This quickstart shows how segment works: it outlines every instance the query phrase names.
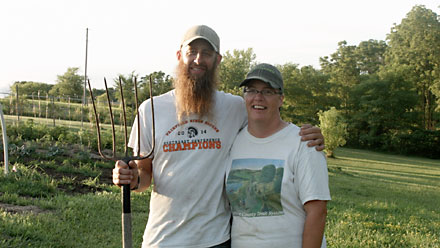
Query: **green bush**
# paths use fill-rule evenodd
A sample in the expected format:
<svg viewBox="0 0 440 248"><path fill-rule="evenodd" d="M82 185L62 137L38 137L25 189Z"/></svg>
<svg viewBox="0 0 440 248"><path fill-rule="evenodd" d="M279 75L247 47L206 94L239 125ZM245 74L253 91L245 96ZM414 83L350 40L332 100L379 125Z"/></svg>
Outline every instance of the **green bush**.
<svg viewBox="0 0 440 248"><path fill-rule="evenodd" d="M58 141L60 136L63 137L69 133L69 128L60 126L51 127L44 125L39 124L35 124L32 119L30 119L24 123L9 125L7 128L7 134L12 142L16 140L29 141L43 140L46 141Z"/></svg>
<svg viewBox="0 0 440 248"><path fill-rule="evenodd" d="M398 153L404 155L413 155L436 159L440 158L440 131L422 130L418 129L407 132L394 134L384 133L379 135L365 134L360 135L357 143L351 141L350 146L378 151Z"/></svg>
<svg viewBox="0 0 440 248"><path fill-rule="evenodd" d="M334 151L337 147L342 146L346 144L346 138L348 134L347 131L347 124L345 120L341 114L340 111L333 107L329 110L324 112L320 111L318 114L320 122L320 127L323 134L326 140L326 146L325 151L328 157L334 157Z"/></svg>

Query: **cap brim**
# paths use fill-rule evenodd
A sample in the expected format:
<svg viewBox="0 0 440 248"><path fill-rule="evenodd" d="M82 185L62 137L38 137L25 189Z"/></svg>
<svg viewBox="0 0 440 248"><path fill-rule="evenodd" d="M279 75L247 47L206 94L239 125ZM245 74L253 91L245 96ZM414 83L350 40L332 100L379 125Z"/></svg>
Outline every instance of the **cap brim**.
<svg viewBox="0 0 440 248"><path fill-rule="evenodd" d="M245 80L240 83L239 87L245 86L249 81L253 80L257 79L255 80L260 80L264 82L269 84L272 88L276 89L280 89L280 88L276 86L274 88L274 85L270 82L265 79L266 78L255 76L247 78Z"/></svg>
<svg viewBox="0 0 440 248"><path fill-rule="evenodd" d="M246 79L240 83L239 87L245 86L248 82L249 81L252 79Z"/></svg>
<svg viewBox="0 0 440 248"><path fill-rule="evenodd" d="M192 37L192 38L187 40L183 43L182 44L181 46L183 47L188 45L195 40L200 39L202 39L208 42L212 47L214 51L218 53L219 52L215 45L208 39L206 37L202 36L194 36L196 37Z"/></svg>

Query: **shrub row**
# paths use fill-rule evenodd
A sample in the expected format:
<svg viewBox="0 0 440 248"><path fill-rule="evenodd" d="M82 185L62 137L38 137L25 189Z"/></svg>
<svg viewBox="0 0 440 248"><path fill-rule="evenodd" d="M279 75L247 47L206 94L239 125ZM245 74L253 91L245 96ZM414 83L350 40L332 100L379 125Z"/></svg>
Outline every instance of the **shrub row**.
<svg viewBox="0 0 440 248"><path fill-rule="evenodd" d="M411 133L407 134L403 134L397 135L391 145L391 148L401 154L410 155L415 155L427 157L436 159L440 158L440 131L422 130L416 130Z"/></svg>
<svg viewBox="0 0 440 248"><path fill-rule="evenodd" d="M355 140L354 138L350 139L349 145L355 147L387 152L392 152L404 155L412 155L426 157L436 159L440 158L440 131L422 130L417 129L406 133L373 135L361 135Z"/></svg>

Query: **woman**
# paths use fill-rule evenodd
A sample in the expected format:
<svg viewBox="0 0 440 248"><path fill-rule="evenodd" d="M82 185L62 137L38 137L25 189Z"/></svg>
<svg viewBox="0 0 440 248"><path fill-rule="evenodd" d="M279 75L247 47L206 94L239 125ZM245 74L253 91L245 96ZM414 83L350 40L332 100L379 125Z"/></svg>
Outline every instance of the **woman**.
<svg viewBox="0 0 440 248"><path fill-rule="evenodd" d="M282 120L280 114L280 108L284 99L283 93L284 89L281 73L274 66L267 64L259 64L251 70L239 87L244 86L244 96L248 117L248 125L238 135L231 149L229 168L226 175L226 189L233 215L231 235L231 247L326 247L324 232L326 216L326 203L330 198L326 160L324 154L302 142L299 134L300 128Z"/></svg>

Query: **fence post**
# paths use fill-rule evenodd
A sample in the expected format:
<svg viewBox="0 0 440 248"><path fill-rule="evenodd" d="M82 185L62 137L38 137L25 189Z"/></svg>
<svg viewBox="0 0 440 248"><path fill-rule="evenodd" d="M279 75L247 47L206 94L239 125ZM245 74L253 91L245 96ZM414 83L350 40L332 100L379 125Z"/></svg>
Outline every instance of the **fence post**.
<svg viewBox="0 0 440 248"><path fill-rule="evenodd" d="M47 122L48 117L48 113L49 109L48 111L49 105L49 97L47 92L46 94L46 124L48 124L48 120Z"/></svg>
<svg viewBox="0 0 440 248"><path fill-rule="evenodd" d="M6 176L9 172L8 152L8 141L7 137L6 126L2 109L2 106L0 102L0 116L2 129L3 139L4 157L5 171Z"/></svg>
<svg viewBox="0 0 440 248"><path fill-rule="evenodd" d="M51 110L53 121L53 125L55 128L55 103L54 96L52 96L52 110Z"/></svg>
<svg viewBox="0 0 440 248"><path fill-rule="evenodd" d="M9 111L11 116L12 114L13 116L13 95L11 91L10 98L10 103L9 104L10 108L9 106L10 111Z"/></svg>
<svg viewBox="0 0 440 248"><path fill-rule="evenodd" d="M71 98L72 97L68 96L68 111L69 125L69 129L71 125Z"/></svg>
<svg viewBox="0 0 440 248"><path fill-rule="evenodd" d="M81 115L80 113L81 117L81 128L83 128L83 120L84 122L83 118L84 100L81 105Z"/></svg>
<svg viewBox="0 0 440 248"><path fill-rule="evenodd" d="M41 105L40 100L40 91L38 91L38 114L39 112L38 117L41 117L41 107L40 103Z"/></svg>
<svg viewBox="0 0 440 248"><path fill-rule="evenodd" d="M32 104L33 114L35 118L36 116L36 109L34 99L34 92L32 92Z"/></svg>
<svg viewBox="0 0 440 248"><path fill-rule="evenodd" d="M18 105L19 99L18 85L18 83L16 86L16 108L17 120L19 124L20 118L19 109Z"/></svg>

